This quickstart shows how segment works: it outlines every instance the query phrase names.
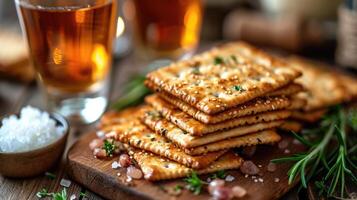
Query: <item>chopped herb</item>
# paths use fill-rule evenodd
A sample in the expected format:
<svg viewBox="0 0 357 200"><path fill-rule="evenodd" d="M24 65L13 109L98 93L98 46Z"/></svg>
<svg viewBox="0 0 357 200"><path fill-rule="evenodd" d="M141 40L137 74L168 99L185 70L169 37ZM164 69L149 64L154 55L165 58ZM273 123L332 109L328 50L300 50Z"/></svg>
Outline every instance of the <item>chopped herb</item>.
<svg viewBox="0 0 357 200"><path fill-rule="evenodd" d="M49 179L53 179L52 180L56 178L56 175L50 172L45 172L45 176L49 178Z"/></svg>
<svg viewBox="0 0 357 200"><path fill-rule="evenodd" d="M216 65L223 64L224 63L224 59L222 57L218 56L217 55L214 59L214 64Z"/></svg>
<svg viewBox="0 0 357 200"><path fill-rule="evenodd" d="M151 141L155 141L157 139L154 137L149 140Z"/></svg>
<svg viewBox="0 0 357 200"><path fill-rule="evenodd" d="M104 139L104 144L103 148L106 152L106 155L110 157L112 157L114 153L115 149L114 140L110 142L111 141L105 140Z"/></svg>
<svg viewBox="0 0 357 200"><path fill-rule="evenodd" d="M57 193L53 193L52 196L53 200L67 200L67 193L66 188L62 188L64 189L62 191Z"/></svg>
<svg viewBox="0 0 357 200"><path fill-rule="evenodd" d="M237 91L242 92L247 91L242 87L243 86L238 85L234 86L234 89Z"/></svg>
<svg viewBox="0 0 357 200"><path fill-rule="evenodd" d="M87 196L84 192L80 192L79 196L82 197L87 197Z"/></svg>
<svg viewBox="0 0 357 200"><path fill-rule="evenodd" d="M236 63L238 63L237 57L234 55L232 55L230 56L232 60Z"/></svg>
<svg viewBox="0 0 357 200"><path fill-rule="evenodd" d="M197 195L201 193L202 188L203 184L207 184L207 183L200 179L197 174L196 172L192 172L188 177L183 180L187 183L186 187L189 191L193 192L193 194Z"/></svg>
<svg viewBox="0 0 357 200"><path fill-rule="evenodd" d="M161 116L159 112L155 111L147 111L145 114L150 117L154 119L160 118Z"/></svg>
<svg viewBox="0 0 357 200"><path fill-rule="evenodd" d="M56 193L49 193L47 189L43 188L44 189L40 189L42 190L38 192L37 191L36 196L39 198L52 197L53 200L67 200L67 193L66 188L62 188L64 189L60 192Z"/></svg>
<svg viewBox="0 0 357 200"><path fill-rule="evenodd" d="M199 75L200 73L200 71L198 67L195 67L191 72L192 74Z"/></svg>
<svg viewBox="0 0 357 200"><path fill-rule="evenodd" d="M175 191L180 192L183 188L184 187L180 185L176 185L174 188Z"/></svg>
<svg viewBox="0 0 357 200"><path fill-rule="evenodd" d="M210 178L215 179L219 178L220 179L224 179L227 175L225 171L226 170L220 170L210 176Z"/></svg>
<svg viewBox="0 0 357 200"><path fill-rule="evenodd" d="M40 190L42 191L37 192L36 195L38 198L44 198L52 195L49 193L48 194L48 190L44 188L42 189Z"/></svg>

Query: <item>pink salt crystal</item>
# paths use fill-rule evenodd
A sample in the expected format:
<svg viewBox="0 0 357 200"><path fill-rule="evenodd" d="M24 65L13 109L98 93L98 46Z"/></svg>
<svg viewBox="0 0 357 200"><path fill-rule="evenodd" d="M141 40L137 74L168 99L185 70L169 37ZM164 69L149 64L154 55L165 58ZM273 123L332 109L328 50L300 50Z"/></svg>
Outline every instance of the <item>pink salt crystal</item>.
<svg viewBox="0 0 357 200"><path fill-rule="evenodd" d="M260 171L258 167L251 161L244 161L241 167L240 168L240 169L243 174L254 175L258 174Z"/></svg>

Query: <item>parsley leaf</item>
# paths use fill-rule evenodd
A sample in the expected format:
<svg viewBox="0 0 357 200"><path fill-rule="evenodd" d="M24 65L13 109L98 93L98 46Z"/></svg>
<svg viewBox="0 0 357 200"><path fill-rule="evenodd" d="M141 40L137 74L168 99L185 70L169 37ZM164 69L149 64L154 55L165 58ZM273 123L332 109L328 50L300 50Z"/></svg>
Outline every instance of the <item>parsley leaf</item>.
<svg viewBox="0 0 357 200"><path fill-rule="evenodd" d="M196 172L192 172L188 177L183 180L187 183L186 188L192 192L196 195L200 194L202 189L203 184L206 184L206 182L202 181L198 176Z"/></svg>
<svg viewBox="0 0 357 200"><path fill-rule="evenodd" d="M175 191L180 192L183 188L184 187L180 185L176 185L174 188Z"/></svg>
<svg viewBox="0 0 357 200"><path fill-rule="evenodd" d="M238 63L238 60L236 56L235 55L231 55L230 58L236 63Z"/></svg>
<svg viewBox="0 0 357 200"><path fill-rule="evenodd" d="M39 198L52 197L53 200L67 200L67 193L66 188L62 188L64 189L60 192L56 193L49 193L47 189L43 188L44 189L40 189L42 190L38 192L37 191L36 196Z"/></svg>
<svg viewBox="0 0 357 200"><path fill-rule="evenodd" d="M63 188L63 190L61 192L55 193L52 194L53 200L67 200L67 193L66 188Z"/></svg>
<svg viewBox="0 0 357 200"><path fill-rule="evenodd" d="M36 196L39 198L44 198L52 195L50 194L52 193L48 193L48 190L44 188L43 188L38 192L37 191Z"/></svg>
<svg viewBox="0 0 357 200"><path fill-rule="evenodd" d="M112 157L114 153L115 149L114 140L110 142L111 141L105 140L104 139L104 144L103 148L106 152L106 155Z"/></svg>
<svg viewBox="0 0 357 200"><path fill-rule="evenodd" d="M223 179L227 176L227 175L225 171L226 170L220 170L210 176L212 179L218 179L216 178Z"/></svg>
<svg viewBox="0 0 357 200"><path fill-rule="evenodd" d="M243 86L238 85L234 86L234 89L237 91L242 92L247 91L242 87Z"/></svg>
<svg viewBox="0 0 357 200"><path fill-rule="evenodd" d="M223 64L224 63L224 59L222 57L218 56L217 55L214 59L214 64L216 65Z"/></svg>
<svg viewBox="0 0 357 200"><path fill-rule="evenodd" d="M191 73L197 75L201 74L200 73L200 71L198 67L196 67L192 69Z"/></svg>

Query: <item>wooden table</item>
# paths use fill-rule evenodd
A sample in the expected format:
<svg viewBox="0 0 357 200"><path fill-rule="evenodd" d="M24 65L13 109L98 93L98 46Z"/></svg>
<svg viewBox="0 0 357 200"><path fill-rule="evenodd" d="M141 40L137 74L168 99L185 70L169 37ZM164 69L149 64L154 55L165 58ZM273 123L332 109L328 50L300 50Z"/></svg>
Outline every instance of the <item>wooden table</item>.
<svg viewBox="0 0 357 200"><path fill-rule="evenodd" d="M0 175L0 200L38 199L35 194L43 188L45 188L50 192L57 192L61 191L63 187L59 184L62 178L69 179L65 168L65 155L60 163L60 164L49 172L56 174L56 178L52 180L44 175L29 179L15 179L5 178ZM0 116L10 113L17 112L25 105L30 105L41 108L44 108L45 104L38 87L34 84L22 84L13 82L9 82L4 80L0 80ZM112 102L120 96L121 92L122 86L128 79L132 75L143 69L145 66L134 62L130 57L119 61L116 61L112 70L110 101ZM72 194L76 195L77 199L102 199L102 198L86 189L86 188L74 182L67 189L68 199ZM71 127L72 129L67 142L67 150L80 136L93 127L93 125L86 127ZM296 196L296 191L292 191L282 199L295 199L292 197ZM86 198L79 197L81 192L86 194ZM131 199L123 194L123 198L120 200Z"/></svg>

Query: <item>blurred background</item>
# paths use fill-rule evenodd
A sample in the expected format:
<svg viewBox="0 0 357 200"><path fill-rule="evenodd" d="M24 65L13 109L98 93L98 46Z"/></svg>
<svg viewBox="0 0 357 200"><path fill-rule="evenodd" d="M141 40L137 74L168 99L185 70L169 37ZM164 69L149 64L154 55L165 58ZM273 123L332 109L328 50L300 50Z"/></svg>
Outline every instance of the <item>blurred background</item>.
<svg viewBox="0 0 357 200"><path fill-rule="evenodd" d="M185 54L192 55L197 46L208 45L224 41L243 40L281 54L294 53L352 69L357 68L357 1L353 0L253 0L227 0L223 1L213 0L205 0L199 9L202 9L198 17L202 16L202 24L201 29L195 29L190 31L198 31L199 35L195 40L199 40L189 50L185 50ZM33 71L28 67L27 50L22 38L14 1L0 1L0 75L24 81L33 81ZM146 14L146 6L141 9L137 6L133 9L133 0L120 0L119 5L119 14L117 22L117 30L114 56L116 60L135 54L140 57L140 52L136 54L140 49L144 49L144 55L150 55L152 59L163 56L173 58L165 54L155 55L145 49L147 44L140 43L136 36L138 32L134 30L138 19L133 19L133 15ZM193 23L195 27L200 27L201 19L193 16L187 20ZM150 29L145 32L145 37L149 37L156 32ZM186 58L181 52L179 56L175 55L173 59ZM168 32L168 38L173 38L172 33ZM167 8L162 7L164 12Z"/></svg>

